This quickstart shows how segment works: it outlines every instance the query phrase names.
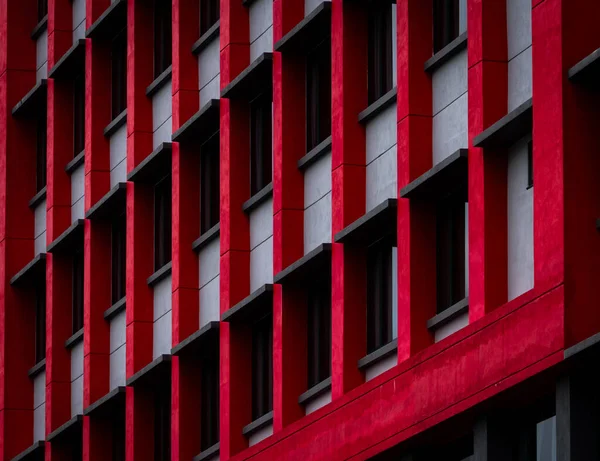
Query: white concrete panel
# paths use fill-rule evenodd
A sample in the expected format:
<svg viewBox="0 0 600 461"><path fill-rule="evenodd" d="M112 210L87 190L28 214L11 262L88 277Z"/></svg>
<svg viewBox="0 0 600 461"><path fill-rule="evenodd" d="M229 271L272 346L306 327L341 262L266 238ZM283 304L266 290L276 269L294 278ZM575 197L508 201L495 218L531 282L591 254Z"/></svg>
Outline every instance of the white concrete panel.
<svg viewBox="0 0 600 461"><path fill-rule="evenodd" d="M165 123L172 115L172 87L171 80L162 86L152 97L152 121L153 131L155 131Z"/></svg>
<svg viewBox="0 0 600 461"><path fill-rule="evenodd" d="M507 10L507 39L508 59L511 59L520 53L532 44L531 21L531 0L506 0Z"/></svg>
<svg viewBox="0 0 600 461"><path fill-rule="evenodd" d="M199 102L201 108L212 99L220 99L220 74L218 74L200 90L199 95Z"/></svg>
<svg viewBox="0 0 600 461"><path fill-rule="evenodd" d="M127 127L125 123L111 135L109 139L110 153L110 169L113 169L122 162L126 158L127 150Z"/></svg>
<svg viewBox="0 0 600 461"><path fill-rule="evenodd" d="M82 414L83 412L83 376L81 376L75 380L71 384L71 417Z"/></svg>
<svg viewBox="0 0 600 461"><path fill-rule="evenodd" d="M120 347L125 344L126 338L126 314L125 310L124 310L111 318L110 323L110 351L111 353Z"/></svg>
<svg viewBox="0 0 600 461"><path fill-rule="evenodd" d="M34 252L36 256L41 253L47 252L46 251L46 232L43 232L40 236L36 237L34 243Z"/></svg>
<svg viewBox="0 0 600 461"><path fill-rule="evenodd" d="M42 200L35 208L34 211L34 237L38 237L46 231L46 200Z"/></svg>
<svg viewBox="0 0 600 461"><path fill-rule="evenodd" d="M273 52L273 30L272 26L271 26L250 44L250 62L252 62L258 58L262 54L266 52Z"/></svg>
<svg viewBox="0 0 600 461"><path fill-rule="evenodd" d="M74 43L79 40L81 39L85 39L85 20L81 22L73 32L73 41Z"/></svg>
<svg viewBox="0 0 600 461"><path fill-rule="evenodd" d="M263 242L273 234L273 200L269 199L260 204L259 206L251 211L249 216L250 226L250 249L253 249Z"/></svg>
<svg viewBox="0 0 600 461"><path fill-rule="evenodd" d="M83 348L83 341L79 341L77 344L72 347L71 352L71 359L70 363L71 371L71 381L76 379L83 375L84 367L83 361L84 357Z"/></svg>
<svg viewBox="0 0 600 461"><path fill-rule="evenodd" d="M532 97L532 48L529 47L513 59L508 64L508 110L509 112L517 107Z"/></svg>
<svg viewBox="0 0 600 461"><path fill-rule="evenodd" d="M36 41L36 70L38 70L47 62L48 56L48 34L46 29L39 36Z"/></svg>
<svg viewBox="0 0 600 461"><path fill-rule="evenodd" d="M170 116L163 124L154 131L153 136L153 149L156 149L161 143L166 142L172 142L172 120Z"/></svg>
<svg viewBox="0 0 600 461"><path fill-rule="evenodd" d="M168 311L165 315L155 321L153 325L153 360L163 354L170 354L172 346L172 311Z"/></svg>
<svg viewBox="0 0 600 461"><path fill-rule="evenodd" d="M511 300L532 288L534 284L533 224L533 188L527 189L528 163L527 143L530 138L526 137L519 141L508 153L508 169L507 186L508 206L507 210L508 232L508 299Z"/></svg>
<svg viewBox="0 0 600 461"><path fill-rule="evenodd" d="M169 275L161 280L153 286L153 298L154 302L153 309L153 318L155 321L164 315L166 312L171 310L172 302L172 277Z"/></svg>
<svg viewBox="0 0 600 461"><path fill-rule="evenodd" d="M34 410L33 420L33 439L34 443L39 440L45 440L45 403L40 406Z"/></svg>
<svg viewBox="0 0 600 461"><path fill-rule="evenodd" d="M81 24L85 22L86 14L86 0L71 0L72 6L72 29L74 30L78 28Z"/></svg>
<svg viewBox="0 0 600 461"><path fill-rule="evenodd" d="M199 310L199 327L201 328L208 323L212 321L220 321L220 277L217 275L216 277L200 289Z"/></svg>
<svg viewBox="0 0 600 461"><path fill-rule="evenodd" d="M305 403L305 414L307 415L323 407L328 404L332 401L332 396L331 391L328 391Z"/></svg>
<svg viewBox="0 0 600 461"><path fill-rule="evenodd" d="M119 386L124 386L126 383L126 346L124 345L111 353L109 361L110 361L109 376L109 385L111 390Z"/></svg>
<svg viewBox="0 0 600 461"><path fill-rule="evenodd" d="M46 79L48 74L48 68L47 60L36 72L36 83L39 83L42 79Z"/></svg>
<svg viewBox="0 0 600 461"><path fill-rule="evenodd" d="M552 417L540 422L536 426L536 450L537 454L536 461L557 461L556 418L556 416L552 416Z"/></svg>
<svg viewBox="0 0 600 461"><path fill-rule="evenodd" d="M256 0L249 6L249 38L251 43L255 41L260 36L272 26L273 22L273 0Z"/></svg>
<svg viewBox="0 0 600 461"><path fill-rule="evenodd" d="M365 132L366 136L366 163L369 163L380 155L388 150L396 143L397 135L397 108L395 103L380 113L366 124Z"/></svg>
<svg viewBox="0 0 600 461"><path fill-rule="evenodd" d="M320 157L320 158L305 169L304 176L304 205L305 209L309 207L330 192L332 188L331 181L331 152L328 152Z"/></svg>
<svg viewBox="0 0 600 461"><path fill-rule="evenodd" d="M83 197L81 197L76 203L71 206L71 221L74 222L79 219L84 219L85 217L85 213L84 209L85 205L85 202Z"/></svg>
<svg viewBox="0 0 600 461"><path fill-rule="evenodd" d="M127 178L127 162L124 158L120 163L115 166L110 172L110 186L111 188L121 182L126 182Z"/></svg>
<svg viewBox="0 0 600 461"><path fill-rule="evenodd" d="M435 115L461 96L468 90L467 67L467 50L465 49L434 71L432 77L432 90L433 114Z"/></svg>
<svg viewBox="0 0 600 461"><path fill-rule="evenodd" d="M220 72L220 43L219 36L217 36L198 54L199 80L199 88L201 89L214 79Z"/></svg>
<svg viewBox="0 0 600 461"><path fill-rule="evenodd" d="M255 432L248 437L249 446L252 446L260 442L273 434L273 425L271 424L266 426Z"/></svg>
<svg viewBox="0 0 600 461"><path fill-rule="evenodd" d="M33 381L34 395L34 402L33 406L35 410L37 408L41 405L44 404L45 400L46 382L46 374L44 370L34 377Z"/></svg>
<svg viewBox="0 0 600 461"><path fill-rule="evenodd" d="M466 31L467 31L467 0L459 0L459 34L461 34Z"/></svg>
<svg viewBox="0 0 600 461"><path fill-rule="evenodd" d="M84 164L82 164L74 170L70 175L71 179L71 205L75 204L78 201L84 196L85 184L85 168Z"/></svg>
<svg viewBox="0 0 600 461"><path fill-rule="evenodd" d="M199 251L199 287L201 288L216 277L219 273L220 267L220 238L216 238Z"/></svg>
<svg viewBox="0 0 600 461"><path fill-rule="evenodd" d="M366 172L366 211L368 212L388 198L397 198L397 145L394 146L367 165Z"/></svg>
<svg viewBox="0 0 600 461"><path fill-rule="evenodd" d="M305 8L305 17L309 15L314 9L322 3L328 0L304 0Z"/></svg>
<svg viewBox="0 0 600 461"><path fill-rule="evenodd" d="M383 359L378 361L365 369L365 380L368 381L378 376L388 370L394 367L398 363L397 353L395 353Z"/></svg>
<svg viewBox="0 0 600 461"><path fill-rule="evenodd" d="M252 292L259 288L264 284L273 282L273 238L272 236L253 249L250 253L250 291Z"/></svg>
<svg viewBox="0 0 600 461"><path fill-rule="evenodd" d="M435 330L434 335L435 342L438 342L456 332L463 328L469 324L469 319L468 312L465 312L448 323Z"/></svg>
<svg viewBox="0 0 600 461"><path fill-rule="evenodd" d="M467 131L468 125L468 94L466 93L455 101L433 118L433 165L435 165L459 149L468 147L468 135Z"/></svg>
<svg viewBox="0 0 600 461"><path fill-rule="evenodd" d="M304 255L317 247L322 243L331 243L331 193L327 193L323 198L306 209L304 213Z"/></svg>

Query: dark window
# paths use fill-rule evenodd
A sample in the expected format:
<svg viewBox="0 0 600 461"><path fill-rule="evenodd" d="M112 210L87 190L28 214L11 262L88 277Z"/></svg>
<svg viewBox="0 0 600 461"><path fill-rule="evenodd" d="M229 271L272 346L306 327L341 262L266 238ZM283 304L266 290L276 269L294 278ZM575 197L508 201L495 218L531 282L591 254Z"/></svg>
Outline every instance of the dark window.
<svg viewBox="0 0 600 461"><path fill-rule="evenodd" d="M307 138L307 151L311 150L328 137L331 133L331 43L329 38L319 44L313 51L308 54L306 64L306 77L307 81L306 94Z"/></svg>
<svg viewBox="0 0 600 461"><path fill-rule="evenodd" d="M112 282L111 286L112 290L112 304L116 303L125 296L126 274L126 215L122 214L115 221L112 226Z"/></svg>
<svg viewBox="0 0 600 461"><path fill-rule="evenodd" d="M112 45L111 56L112 99L112 118L115 118L125 110L127 94L126 90L127 86L126 77L127 50L126 29L123 29L115 38Z"/></svg>
<svg viewBox="0 0 600 461"><path fill-rule="evenodd" d="M533 182L533 146L532 141L528 141L528 180L527 187L528 189L533 187L534 183Z"/></svg>
<svg viewBox="0 0 600 461"><path fill-rule="evenodd" d="M170 428L171 414L171 397L170 378L164 377L162 383L158 384L155 392L154 407L154 461L170 461L171 457L170 448L170 442L171 432Z"/></svg>
<svg viewBox="0 0 600 461"><path fill-rule="evenodd" d="M252 417L254 421L272 410L272 392L273 388L272 373L272 315L269 314L254 324L252 334Z"/></svg>
<svg viewBox="0 0 600 461"><path fill-rule="evenodd" d="M159 269L171 261L171 177L168 175L156 184L154 202L155 207L154 214L154 244L155 242L154 254L155 270Z"/></svg>
<svg viewBox="0 0 600 461"><path fill-rule="evenodd" d="M204 360L201 372L201 450L203 451L211 447L219 441L219 365L218 358L211 360Z"/></svg>
<svg viewBox="0 0 600 461"><path fill-rule="evenodd" d="M393 86L393 57L392 44L396 37L392 37L392 5L388 1L381 1L375 6L369 9L369 32L368 75L368 82L369 104L371 104L391 90Z"/></svg>
<svg viewBox="0 0 600 461"><path fill-rule="evenodd" d="M433 27L434 43L434 53L439 51L459 36L459 0L434 0L433 7L434 23Z"/></svg>
<svg viewBox="0 0 600 461"><path fill-rule="evenodd" d="M251 102L250 107L251 137L251 163L250 167L251 175L251 195L254 195L270 183L272 179L272 113L271 94L264 93Z"/></svg>
<svg viewBox="0 0 600 461"><path fill-rule="evenodd" d="M158 77L163 72L171 65L172 53L171 47L172 43L171 22L171 0L155 0L154 9L154 78Z"/></svg>
<svg viewBox="0 0 600 461"><path fill-rule="evenodd" d="M46 354L46 295L45 286L41 286L36 288L35 299L35 349L36 355L35 359L37 364L44 359Z"/></svg>
<svg viewBox="0 0 600 461"><path fill-rule="evenodd" d="M74 157L81 153L84 149L85 145L85 77L83 73L76 75L73 85L73 139Z"/></svg>
<svg viewBox="0 0 600 461"><path fill-rule="evenodd" d="M125 425L125 408L120 408L115 414L111 425L112 429L112 461L125 461L125 452L126 448L125 443L125 434L126 430Z"/></svg>
<svg viewBox="0 0 600 461"><path fill-rule="evenodd" d="M220 15L220 4L219 0L200 0L200 33L201 35L208 31L219 19Z"/></svg>
<svg viewBox="0 0 600 461"><path fill-rule="evenodd" d="M465 295L465 200L462 194L453 194L439 204L437 214L437 232L436 236L437 244L437 308L438 314L463 299Z"/></svg>
<svg viewBox="0 0 600 461"><path fill-rule="evenodd" d="M48 5L48 0L38 0L37 5L38 18L38 22L42 20L47 15Z"/></svg>
<svg viewBox="0 0 600 461"><path fill-rule="evenodd" d="M220 216L220 172L219 131L201 146L201 194L201 234L206 232L219 222Z"/></svg>
<svg viewBox="0 0 600 461"><path fill-rule="evenodd" d="M393 341L393 322L392 275L393 271L392 262L392 242L388 239L382 239L370 246L367 251L367 352L370 353Z"/></svg>
<svg viewBox="0 0 600 461"><path fill-rule="evenodd" d="M46 172L46 165L47 157L46 159L47 138L45 110L43 116L39 116L37 119L36 134L36 191L38 192L46 186L47 177Z"/></svg>
<svg viewBox="0 0 600 461"><path fill-rule="evenodd" d="M79 249L73 254L72 296L72 333L74 334L83 328L84 300L84 295L83 291L84 287L84 267L83 250Z"/></svg>
<svg viewBox="0 0 600 461"><path fill-rule="evenodd" d="M331 375L331 282L330 278L325 278L310 288L307 299L308 355L308 387L309 389L326 379Z"/></svg>

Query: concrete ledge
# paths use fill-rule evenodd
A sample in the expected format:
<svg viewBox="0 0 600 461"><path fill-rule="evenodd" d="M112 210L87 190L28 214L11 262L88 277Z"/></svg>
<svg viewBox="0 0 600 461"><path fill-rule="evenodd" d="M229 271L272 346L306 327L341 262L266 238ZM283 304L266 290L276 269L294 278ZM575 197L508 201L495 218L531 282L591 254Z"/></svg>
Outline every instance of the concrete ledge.
<svg viewBox="0 0 600 461"><path fill-rule="evenodd" d="M287 53L306 54L310 51L324 39L331 35L331 2L325 0L274 45L274 51Z"/></svg>
<svg viewBox="0 0 600 461"><path fill-rule="evenodd" d="M22 117L37 116L43 109L44 113L47 102L47 79L42 79L13 107L11 112L14 117Z"/></svg>
<svg viewBox="0 0 600 461"><path fill-rule="evenodd" d="M274 276L274 283L284 284L287 283L301 283L316 272L323 270L331 271L331 249L332 245L329 243L323 243L289 266Z"/></svg>
<svg viewBox="0 0 600 461"><path fill-rule="evenodd" d="M170 275L172 271L172 261L170 261L164 265L153 273L151 276L147 278L147 283L149 286L153 286Z"/></svg>
<svg viewBox="0 0 600 461"><path fill-rule="evenodd" d="M532 130L533 114L532 98L525 102L478 135L473 140L473 146L487 149L502 148L506 148L510 146Z"/></svg>
<svg viewBox="0 0 600 461"><path fill-rule="evenodd" d="M115 186L89 209L85 215L86 219L110 220L117 217L126 211L126 193L127 183L121 182Z"/></svg>
<svg viewBox="0 0 600 461"><path fill-rule="evenodd" d="M10 285L17 286L23 286L35 281L37 279L43 279L45 283L46 253L41 253L37 255L18 272L10 279Z"/></svg>
<svg viewBox="0 0 600 461"><path fill-rule="evenodd" d="M467 48L467 32L464 32L425 62L424 67L424 71L429 73L433 72L461 51Z"/></svg>
<svg viewBox="0 0 600 461"><path fill-rule="evenodd" d="M172 134L172 142L189 142L194 141L201 144L207 140L220 129L220 103L219 99L211 99L197 112L193 115L177 130Z"/></svg>
<svg viewBox="0 0 600 461"><path fill-rule="evenodd" d="M74 78L77 75L78 71L84 71L85 65L85 39L78 39L71 47L55 64L48 73L48 78L61 79L65 79L69 80Z"/></svg>
<svg viewBox="0 0 600 461"><path fill-rule="evenodd" d="M331 151L332 141L332 136L330 135L324 140L308 152L308 153L298 160L297 165L298 169L305 170L311 165L321 158L324 154Z"/></svg>
<svg viewBox="0 0 600 461"><path fill-rule="evenodd" d="M242 205L242 210L247 214L254 210L264 202L271 198L273 194L273 184L271 181L269 184L255 194L248 200Z"/></svg>
<svg viewBox="0 0 600 461"><path fill-rule="evenodd" d="M39 440L11 460L12 461L43 461L45 456L45 441Z"/></svg>
<svg viewBox="0 0 600 461"><path fill-rule="evenodd" d="M220 29L220 20L217 20L216 23L211 26L192 46L191 50L192 54L198 55L202 50L206 48L208 44L212 42L213 39L219 37Z"/></svg>
<svg viewBox="0 0 600 461"><path fill-rule="evenodd" d="M30 36L32 40L37 40L42 33L47 30L48 17L47 13L36 25L33 29Z"/></svg>
<svg viewBox="0 0 600 461"><path fill-rule="evenodd" d="M214 321L208 323L188 337L172 348L171 353L174 356L194 355L200 358L206 357L210 354L215 354L218 358L220 322Z"/></svg>
<svg viewBox="0 0 600 461"><path fill-rule="evenodd" d="M218 454L220 450L220 444L218 441L217 443L213 445L199 454L192 458L192 461L202 461L207 459L213 456Z"/></svg>
<svg viewBox="0 0 600 461"><path fill-rule="evenodd" d="M58 237L47 246L47 253L64 253L72 252L75 248L80 248L83 243L83 229L85 220L81 219L78 219Z"/></svg>
<svg viewBox="0 0 600 461"><path fill-rule="evenodd" d="M268 52L263 53L227 85L221 92L221 98L224 98L250 101L263 92L271 92L272 82L273 54Z"/></svg>
<svg viewBox="0 0 600 461"><path fill-rule="evenodd" d="M98 18L87 30L85 34L86 38L98 39L105 40L113 38L117 34L127 25L127 0L115 0Z"/></svg>
<svg viewBox="0 0 600 461"><path fill-rule="evenodd" d="M106 321L110 321L114 317L120 313L126 310L126 296L123 296L120 300L115 303L103 313L103 316Z"/></svg>
<svg viewBox="0 0 600 461"><path fill-rule="evenodd" d="M273 421L273 411L271 411L260 417L244 427L242 431L242 434L247 437L253 433L272 423Z"/></svg>
<svg viewBox="0 0 600 461"><path fill-rule="evenodd" d="M374 118L380 113L393 104L397 102L397 87L394 87L389 91L367 107L367 108L359 113L358 119L359 123L363 124L367 123Z"/></svg>
<svg viewBox="0 0 600 461"><path fill-rule="evenodd" d="M322 394L331 389L331 377L329 377L309 389L305 392L300 395L298 399L298 404L302 405L317 397Z"/></svg>
<svg viewBox="0 0 600 461"><path fill-rule="evenodd" d="M67 339L65 342L65 348L70 349L71 349L81 342L83 341L84 334L84 330L85 329L81 328Z"/></svg>
<svg viewBox="0 0 600 461"><path fill-rule="evenodd" d="M334 242L362 246L366 246L385 235L389 234L393 236L395 241L397 224L397 199L386 199L386 200L336 234L334 238Z"/></svg>
<svg viewBox="0 0 600 461"><path fill-rule="evenodd" d="M80 432L81 432L83 424L83 415L76 415L68 421L47 436L47 442L54 442L63 441L68 442L72 441L74 437L78 435L81 436Z"/></svg>
<svg viewBox="0 0 600 461"><path fill-rule="evenodd" d="M70 161L69 161L65 167L65 172L69 174L71 174L79 167L85 163L85 149L78 154Z"/></svg>
<svg viewBox="0 0 600 461"><path fill-rule="evenodd" d="M255 320L260 318L265 314L272 310L273 300L273 284L265 284L222 314L220 321L234 323L243 323L251 319Z"/></svg>
<svg viewBox="0 0 600 461"><path fill-rule="evenodd" d="M443 311L427 321L427 328L431 330L437 329L448 323L457 317L469 311L469 300L467 296L466 298L447 308Z"/></svg>
<svg viewBox="0 0 600 461"><path fill-rule="evenodd" d="M600 76L600 48L598 48L575 65L568 70L568 78L575 83L586 83L598 85Z"/></svg>
<svg viewBox="0 0 600 461"><path fill-rule="evenodd" d="M150 98L157 92L167 83L171 80L172 76L172 65L171 65L166 69L158 76L154 80L146 89L146 97Z"/></svg>
<svg viewBox="0 0 600 461"><path fill-rule="evenodd" d="M156 149L143 160L128 174L127 179L129 181L147 184L153 184L167 175L171 173L172 143L165 142L160 144Z"/></svg>
<svg viewBox="0 0 600 461"><path fill-rule="evenodd" d="M112 412L120 406L123 406L123 418L125 418L125 399L126 387L120 386L115 388L102 397L97 400L86 408L83 412L83 416L89 416L93 414L106 413Z"/></svg>
<svg viewBox="0 0 600 461"><path fill-rule="evenodd" d="M31 368L28 371L28 375L30 379L33 379L43 371L45 371L46 367L46 359L44 358Z"/></svg>
<svg viewBox="0 0 600 461"><path fill-rule="evenodd" d="M212 227L207 231L205 232L197 239L192 243L192 250L195 252L199 252L202 248L206 247L206 246L220 235L220 223L218 223Z"/></svg>
<svg viewBox="0 0 600 461"><path fill-rule="evenodd" d="M114 134L120 127L126 124L127 120L127 109L125 109L118 115L104 128L103 132L104 136L108 138Z"/></svg>
<svg viewBox="0 0 600 461"><path fill-rule="evenodd" d="M363 370L368 367L391 355L397 351L397 339L394 340L372 352L359 360L358 363L358 369Z"/></svg>
<svg viewBox="0 0 600 461"><path fill-rule="evenodd" d="M29 202L28 204L29 208L33 209L37 207L42 201L46 199L47 191L47 186L44 186L41 190L37 192Z"/></svg>
<svg viewBox="0 0 600 461"><path fill-rule="evenodd" d="M156 384L158 380L165 379L171 379L170 373L171 365L171 354L163 354L141 369L126 381L126 386L134 386L143 385L147 383L154 385Z"/></svg>

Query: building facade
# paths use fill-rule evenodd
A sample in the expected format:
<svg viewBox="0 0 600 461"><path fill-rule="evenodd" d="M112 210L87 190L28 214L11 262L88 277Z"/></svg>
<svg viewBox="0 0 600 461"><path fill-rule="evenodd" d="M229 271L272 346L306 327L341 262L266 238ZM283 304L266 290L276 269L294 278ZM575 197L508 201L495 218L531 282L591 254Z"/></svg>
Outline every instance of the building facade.
<svg viewBox="0 0 600 461"><path fill-rule="evenodd" d="M600 350L600 37L597 26L600 2L585 0L0 0L0 460L173 461L230 460L600 461L600 373L597 366Z"/></svg>

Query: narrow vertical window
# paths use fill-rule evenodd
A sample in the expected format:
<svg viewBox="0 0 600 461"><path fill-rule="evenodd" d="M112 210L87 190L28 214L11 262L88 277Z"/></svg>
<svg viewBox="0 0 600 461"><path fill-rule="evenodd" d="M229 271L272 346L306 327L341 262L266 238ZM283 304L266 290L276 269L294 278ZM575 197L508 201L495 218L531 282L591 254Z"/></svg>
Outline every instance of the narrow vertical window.
<svg viewBox="0 0 600 461"><path fill-rule="evenodd" d="M74 150L73 155L75 157L83 151L85 146L85 77L82 72L75 77L73 84L73 146Z"/></svg>
<svg viewBox="0 0 600 461"><path fill-rule="evenodd" d="M220 172L219 131L201 146L201 234L205 233L218 223L220 218Z"/></svg>
<svg viewBox="0 0 600 461"><path fill-rule="evenodd" d="M382 239L367 248L367 352L370 353L393 341L393 328L392 321L393 317L392 256L392 243L387 239Z"/></svg>
<svg viewBox="0 0 600 461"><path fill-rule="evenodd" d="M434 0L433 7L434 22L433 26L434 44L434 53L438 52L459 36L459 0Z"/></svg>
<svg viewBox="0 0 600 461"><path fill-rule="evenodd" d="M79 249L74 253L73 260L72 291L72 333L74 334L83 328L83 313L84 295L83 291L84 287L84 269L83 250Z"/></svg>
<svg viewBox="0 0 600 461"><path fill-rule="evenodd" d="M201 373L201 450L203 451L215 445L219 440L219 377L218 358L216 359L209 359L203 362Z"/></svg>
<svg viewBox="0 0 600 461"><path fill-rule="evenodd" d="M38 0L37 4L38 22L42 20L43 18L47 16L48 6L48 0Z"/></svg>
<svg viewBox="0 0 600 461"><path fill-rule="evenodd" d="M46 167L47 157L46 153L47 145L46 119L45 115L39 115L37 119L36 134L36 188L37 192L41 191L46 185L47 176L46 171Z"/></svg>
<svg viewBox="0 0 600 461"><path fill-rule="evenodd" d="M171 65L172 56L171 43L172 45L171 0L155 0L154 9L154 77L157 77Z"/></svg>
<svg viewBox="0 0 600 461"><path fill-rule="evenodd" d="M155 194L154 203L155 207L154 214L154 235L155 251L154 258L156 271L171 261L171 178L169 174L155 185Z"/></svg>
<svg viewBox="0 0 600 461"><path fill-rule="evenodd" d="M533 181L533 145L532 141L528 141L528 174L527 189L528 189L532 188L534 184Z"/></svg>
<svg viewBox="0 0 600 461"><path fill-rule="evenodd" d="M272 113L271 94L264 93L250 103L251 141L251 163L250 167L251 175L251 195L255 194L268 185L272 179Z"/></svg>
<svg viewBox="0 0 600 461"><path fill-rule="evenodd" d="M208 31L219 19L220 15L220 7L219 0L200 0L200 35L202 35Z"/></svg>
<svg viewBox="0 0 600 461"><path fill-rule="evenodd" d="M269 314L254 324L252 334L252 413L253 421L266 414L272 410L272 391L273 387L272 376L272 315Z"/></svg>
<svg viewBox="0 0 600 461"><path fill-rule="evenodd" d="M331 376L331 282L329 277L320 281L309 289L307 300L308 352L308 387L309 389Z"/></svg>
<svg viewBox="0 0 600 461"><path fill-rule="evenodd" d="M114 304L125 296L126 266L126 216L123 214L115 220L112 226L112 281L112 303Z"/></svg>
<svg viewBox="0 0 600 461"><path fill-rule="evenodd" d="M111 108L112 110L112 120L120 114L126 109L126 70L127 54L126 29L124 29L116 36L112 43L111 58L112 102Z"/></svg>
<svg viewBox="0 0 600 461"><path fill-rule="evenodd" d="M170 380L165 380L169 382L158 384L157 387L154 402L154 461L168 461L171 459L170 452L170 443L171 433L170 429L171 411L171 401Z"/></svg>
<svg viewBox="0 0 600 461"><path fill-rule="evenodd" d="M113 421L111 425L112 429L112 461L125 461L125 452L126 448L125 441L125 434L126 430L125 423L125 408L119 410L115 415Z"/></svg>
<svg viewBox="0 0 600 461"><path fill-rule="evenodd" d="M382 2L369 9L369 21L368 44L369 48L368 59L368 84L369 104L373 103L393 88L393 57L392 44L395 39L392 35L392 5L387 2Z"/></svg>
<svg viewBox="0 0 600 461"><path fill-rule="evenodd" d="M36 363L38 363L44 359L46 354L46 295L45 286L40 286L36 288L35 297L36 295L35 304L35 341Z"/></svg>
<svg viewBox="0 0 600 461"><path fill-rule="evenodd" d="M319 44L312 52L308 54L306 64L306 105L307 127L307 151L311 150L328 137L331 133L331 43L329 38Z"/></svg>

